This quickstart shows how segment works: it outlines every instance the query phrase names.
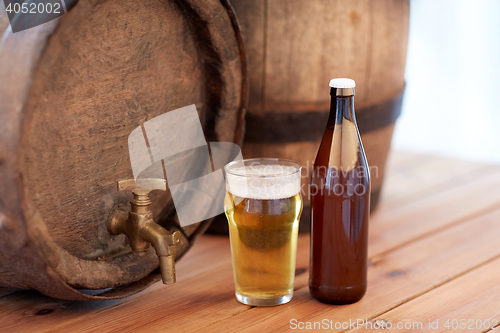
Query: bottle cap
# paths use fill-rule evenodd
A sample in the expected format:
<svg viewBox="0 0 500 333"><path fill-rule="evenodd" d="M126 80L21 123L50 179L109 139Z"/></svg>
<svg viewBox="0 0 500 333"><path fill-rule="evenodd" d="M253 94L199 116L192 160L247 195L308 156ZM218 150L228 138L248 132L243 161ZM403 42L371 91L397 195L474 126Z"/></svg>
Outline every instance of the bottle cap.
<svg viewBox="0 0 500 333"><path fill-rule="evenodd" d="M354 96L355 81L351 79L347 78L335 78L330 81L329 85L332 89L331 90L331 95L342 96Z"/></svg>

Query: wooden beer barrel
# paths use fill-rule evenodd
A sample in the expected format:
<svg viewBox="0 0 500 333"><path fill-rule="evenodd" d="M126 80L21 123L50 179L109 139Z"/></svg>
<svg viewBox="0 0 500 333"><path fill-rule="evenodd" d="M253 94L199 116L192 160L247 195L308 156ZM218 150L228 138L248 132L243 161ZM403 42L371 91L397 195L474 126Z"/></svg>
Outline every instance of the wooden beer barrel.
<svg viewBox="0 0 500 333"><path fill-rule="evenodd" d="M246 134L243 149L243 158L266 157L280 157L298 161L309 173L303 180L303 184L309 184L311 172L321 138L325 129L330 107L329 82L331 78L346 77L356 80L355 108L357 120L368 161L372 169L372 210L376 207L381 190L386 159L388 155L395 122L400 112L405 83L404 79L409 23L409 0L358 0L354 1L332 0L278 0L274 1L252 0L231 0L240 23L248 61L249 85L249 102L246 120ZM309 199L306 192L300 230L309 230ZM225 223L216 221L210 228L216 232L224 232Z"/></svg>
<svg viewBox="0 0 500 333"><path fill-rule="evenodd" d="M128 135L141 124L168 111L193 104L197 107L207 141L216 141L241 143L243 139L246 96L246 64L237 22L227 0L193 0L159 1L108 0L104 1L80 1L71 11L59 18L31 29L15 33L7 31L0 44L0 194L0 288L35 289L52 297L77 300L98 300L124 297L137 292L159 279L158 259L153 248L142 258L133 255L125 235L112 236L106 228L110 214L117 209L129 210L130 191L117 192L117 181L133 178L127 143ZM151 193L155 220L171 231L180 230L182 241L177 248L176 260L180 258L209 224L210 220L180 229L170 193L156 191ZM114 288L98 295L77 290Z"/></svg>

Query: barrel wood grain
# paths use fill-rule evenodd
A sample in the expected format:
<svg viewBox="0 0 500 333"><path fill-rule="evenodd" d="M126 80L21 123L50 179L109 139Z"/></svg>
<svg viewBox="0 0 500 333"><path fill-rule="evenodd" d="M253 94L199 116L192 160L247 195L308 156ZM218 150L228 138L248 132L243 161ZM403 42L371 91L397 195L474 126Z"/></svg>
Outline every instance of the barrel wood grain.
<svg viewBox="0 0 500 333"><path fill-rule="evenodd" d="M399 89L404 86L404 75L406 60L408 37L408 33L409 1L400 1L385 0L381 1L369 1L372 8L372 22L370 28L372 36L371 51L371 55L369 67L369 85L366 94L366 100L375 100L384 99L385 96L389 96ZM389 86L387 82L393 82Z"/></svg>
<svg viewBox="0 0 500 333"><path fill-rule="evenodd" d="M264 92L265 72L264 66L266 54L266 39L264 31L267 29L267 10L265 6L267 2L266 0L254 0L250 1L230 1L236 13L244 13L247 15L238 15L238 21L240 25L241 32L245 39L245 53L252 56L247 57L248 75L248 79L251 84L251 88L249 88L249 104L258 105L257 110L262 108Z"/></svg>
<svg viewBox="0 0 500 333"><path fill-rule="evenodd" d="M318 0L305 2L299 0L289 1L281 0L269 1L233 0L233 4L240 21L249 59L255 58L249 62L250 82L250 94L249 111L258 113L266 110L299 111L305 109L327 110L329 106L329 96L323 91L331 78L349 76L360 84L356 91L358 103L383 100L401 90L404 85L404 74L408 33L409 1L382 0L374 2L369 0L339 1Z"/></svg>
<svg viewBox="0 0 500 333"><path fill-rule="evenodd" d="M267 2L268 17L266 35L265 90L264 100L266 109L274 109L276 104L283 103L292 104L322 101L329 105L329 95L324 93L330 79L334 77L344 77L348 72L350 77L359 82L365 82L370 53L368 40L370 25L370 20L360 18L371 14L366 1L335 2L319 1L291 1L282 0ZM364 96L363 87L357 87L357 95ZM348 25L349 29L342 29L343 24ZM364 101L362 96L359 101ZM356 57L351 56L356 53Z"/></svg>

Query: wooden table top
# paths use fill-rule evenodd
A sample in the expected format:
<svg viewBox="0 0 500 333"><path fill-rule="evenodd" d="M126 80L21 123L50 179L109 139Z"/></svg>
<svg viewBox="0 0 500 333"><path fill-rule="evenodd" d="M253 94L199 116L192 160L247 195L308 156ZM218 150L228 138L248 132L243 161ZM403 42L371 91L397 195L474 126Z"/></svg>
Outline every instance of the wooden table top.
<svg viewBox="0 0 500 333"><path fill-rule="evenodd" d="M432 332L485 332L500 323L500 167L434 156L397 151L391 153L381 203L370 221L368 291L362 300L352 305L336 306L320 303L311 298L308 289L309 235L299 236L294 297L289 304L272 307L252 307L243 305L235 300L229 241L227 237L204 235L195 244L189 253L177 264L178 283L168 286L158 283L138 294L122 300L91 302L64 301L52 299L33 291L18 292L0 297L0 332L130 332L229 332L233 331L270 332L312 328L324 331L385 331L375 326L391 326L395 331ZM348 322L361 324L357 328Z"/></svg>

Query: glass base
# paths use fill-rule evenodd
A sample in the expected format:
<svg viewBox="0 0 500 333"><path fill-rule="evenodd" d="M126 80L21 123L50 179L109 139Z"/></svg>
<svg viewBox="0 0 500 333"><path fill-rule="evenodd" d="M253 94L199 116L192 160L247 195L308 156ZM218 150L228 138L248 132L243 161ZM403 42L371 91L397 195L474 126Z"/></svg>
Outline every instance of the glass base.
<svg viewBox="0 0 500 333"><path fill-rule="evenodd" d="M255 306L270 306L279 305L287 303L291 300L293 295L293 290L292 292L286 295L280 297L274 298L265 298L267 299L259 298L255 298L242 295L240 293L236 292L235 291L236 298L238 301L246 305Z"/></svg>

